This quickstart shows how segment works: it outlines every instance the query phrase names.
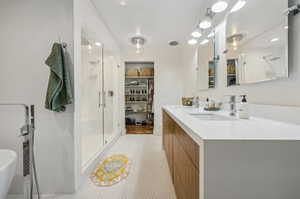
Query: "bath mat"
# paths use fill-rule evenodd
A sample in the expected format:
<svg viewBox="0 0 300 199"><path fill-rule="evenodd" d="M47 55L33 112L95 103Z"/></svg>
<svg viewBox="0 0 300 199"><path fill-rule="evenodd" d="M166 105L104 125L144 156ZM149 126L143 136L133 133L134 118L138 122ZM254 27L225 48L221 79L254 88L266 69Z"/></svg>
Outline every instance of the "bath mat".
<svg viewBox="0 0 300 199"><path fill-rule="evenodd" d="M115 184L119 182L123 179L127 177L129 172L130 166L130 161L127 156L123 155L114 155L105 159L101 162L96 170L92 173L91 178L92 181L95 185L100 186L110 186Z"/></svg>

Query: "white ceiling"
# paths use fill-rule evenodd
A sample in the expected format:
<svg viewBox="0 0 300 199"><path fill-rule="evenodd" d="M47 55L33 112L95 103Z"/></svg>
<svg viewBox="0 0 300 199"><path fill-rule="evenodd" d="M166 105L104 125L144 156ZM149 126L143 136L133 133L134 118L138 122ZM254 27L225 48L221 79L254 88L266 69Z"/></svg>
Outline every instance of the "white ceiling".
<svg viewBox="0 0 300 199"><path fill-rule="evenodd" d="M130 45L129 38L133 36L138 32L147 38L147 42L145 46L145 50L158 48L159 47L167 47L169 41L174 40L179 41L181 45L186 46L187 41L190 37L190 34L202 17L203 19L207 7L209 7L217 0L126 0L127 6L123 7L119 5L121 0L93 0L93 1L101 16L111 31L113 35L123 50L134 51L134 48ZM231 6L235 0L228 0ZM218 15L217 19L222 17Z"/></svg>

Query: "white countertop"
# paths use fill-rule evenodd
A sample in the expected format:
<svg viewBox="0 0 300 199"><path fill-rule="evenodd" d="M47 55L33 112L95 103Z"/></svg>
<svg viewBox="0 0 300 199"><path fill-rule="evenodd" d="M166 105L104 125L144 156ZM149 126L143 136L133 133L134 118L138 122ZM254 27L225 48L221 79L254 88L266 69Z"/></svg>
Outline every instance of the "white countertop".
<svg viewBox="0 0 300 199"><path fill-rule="evenodd" d="M180 106L164 106L163 109L188 133L195 139L199 142L199 140L280 140L287 141L300 140L300 125L298 125L281 122L260 118L255 117L251 117L247 120L242 119L228 120L202 120L194 117L189 113L201 112L205 112L193 108L186 107ZM214 112L214 114L225 115L230 117L228 112L222 111Z"/></svg>

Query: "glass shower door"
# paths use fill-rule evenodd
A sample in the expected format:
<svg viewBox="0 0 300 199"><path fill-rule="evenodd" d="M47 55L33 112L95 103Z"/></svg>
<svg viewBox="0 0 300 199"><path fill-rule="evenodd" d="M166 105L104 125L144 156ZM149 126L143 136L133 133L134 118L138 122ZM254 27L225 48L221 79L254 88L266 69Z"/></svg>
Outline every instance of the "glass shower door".
<svg viewBox="0 0 300 199"><path fill-rule="evenodd" d="M103 86L105 103L103 111L104 117L103 116L104 122L103 130L104 136L104 145L109 144L114 138L117 132L117 129L113 128L118 126L118 120L116 112L118 104L116 104L117 96L117 89L118 80L117 63L115 57L109 52L105 52L104 50L104 60L103 77L104 83L103 81Z"/></svg>
<svg viewBox="0 0 300 199"><path fill-rule="evenodd" d="M81 111L80 115L81 135L81 161L82 167L84 167L94 160L102 150L104 141L103 134L103 112L101 99L102 89L103 84L101 71L102 69L102 57L103 49L101 46L95 45L86 38L82 38L81 53Z"/></svg>

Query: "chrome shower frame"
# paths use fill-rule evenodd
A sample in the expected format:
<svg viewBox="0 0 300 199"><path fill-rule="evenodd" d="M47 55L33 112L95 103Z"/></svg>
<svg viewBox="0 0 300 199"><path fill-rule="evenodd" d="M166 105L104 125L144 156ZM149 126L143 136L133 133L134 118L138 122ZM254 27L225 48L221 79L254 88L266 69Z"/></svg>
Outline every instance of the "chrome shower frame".
<svg viewBox="0 0 300 199"><path fill-rule="evenodd" d="M24 199L33 199L33 193L34 185L35 183L38 199L40 199L40 193L38 180L37 175L35 162L34 147L35 122L35 108L33 104L29 106L25 104L19 103L0 103L0 106L19 106L24 108L24 122L25 124L21 127L20 132L20 136L18 137L22 137L24 138L23 143L23 166L24 188Z"/></svg>

